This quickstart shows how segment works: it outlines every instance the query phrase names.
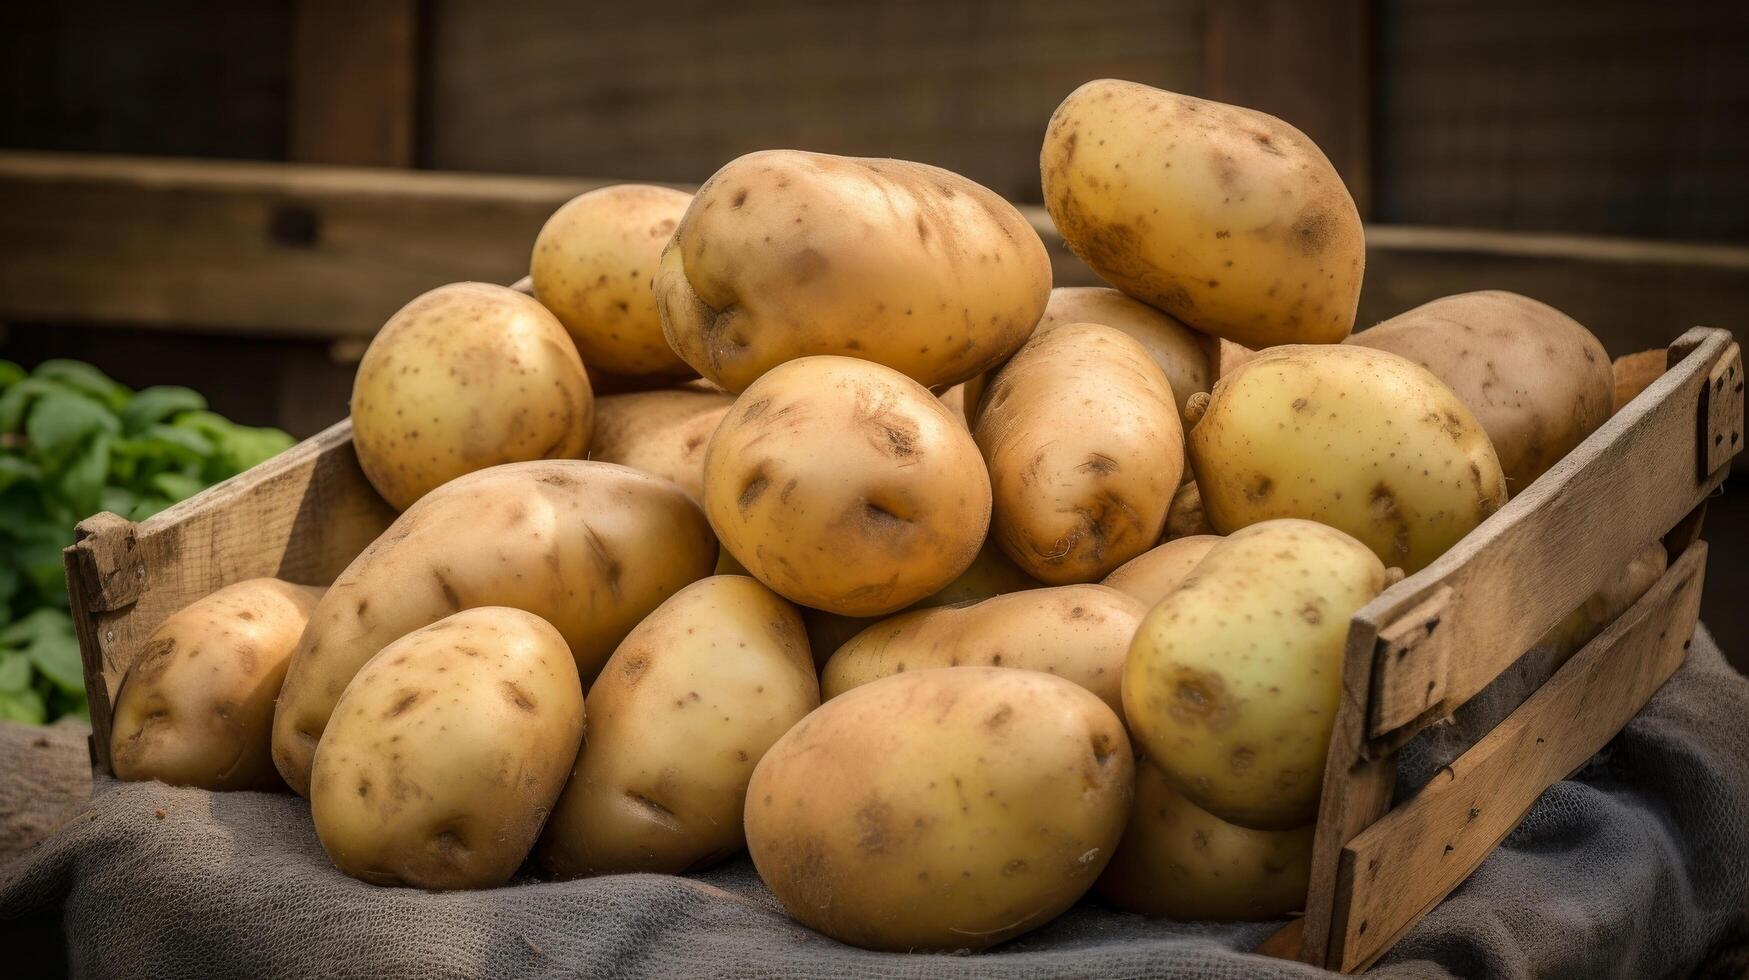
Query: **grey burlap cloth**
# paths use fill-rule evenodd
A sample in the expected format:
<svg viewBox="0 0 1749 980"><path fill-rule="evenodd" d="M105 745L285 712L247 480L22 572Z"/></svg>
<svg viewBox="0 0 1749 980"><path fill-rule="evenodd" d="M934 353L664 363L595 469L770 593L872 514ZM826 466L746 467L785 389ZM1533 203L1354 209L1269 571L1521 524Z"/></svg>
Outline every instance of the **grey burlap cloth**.
<svg viewBox="0 0 1749 980"><path fill-rule="evenodd" d="M1084 904L1041 930L977 956L880 954L849 948L788 921L744 859L692 877L628 875L559 884L524 878L497 890L446 894L374 887L343 877L324 860L303 801L288 795L216 794L149 784L108 784L59 833L0 870L0 956L30 969L57 968L62 943L74 975L145 977L278 976L408 977L639 976L1010 978L1104 976L1123 977L1272 978L1324 976L1324 971L1246 953L1276 927L1270 924L1216 925L1153 921ZM1705 630L1698 633L1688 662L1628 728L1575 777L1555 785L1471 879L1413 930L1372 972L1381 977L1593 977L1736 976L1746 960L1723 949L1745 942L1749 897L1749 681L1732 671ZM1458 742L1449 725L1404 754L1408 781L1424 778Z"/></svg>

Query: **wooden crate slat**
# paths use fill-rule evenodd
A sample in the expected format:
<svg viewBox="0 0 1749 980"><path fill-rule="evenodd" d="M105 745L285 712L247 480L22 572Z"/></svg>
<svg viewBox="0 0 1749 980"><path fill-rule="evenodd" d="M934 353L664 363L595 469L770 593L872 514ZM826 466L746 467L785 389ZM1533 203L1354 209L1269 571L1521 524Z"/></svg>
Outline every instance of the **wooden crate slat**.
<svg viewBox="0 0 1749 980"><path fill-rule="evenodd" d="M1345 972L1363 969L1394 944L1404 932L1462 883L1512 830L1549 786L1573 773L1618 733L1684 660L1698 618L1707 548L1701 541L1689 549L1642 598L1566 664L1515 711L1414 795L1354 838L1343 848L1337 902L1346 909L1345 924L1327 962Z"/></svg>
<svg viewBox="0 0 1749 980"><path fill-rule="evenodd" d="M1733 342L1726 351L1714 364L1704 396L1706 403L1706 421L1700 433L1703 458L1702 472L1710 474L1728 465L1732 457L1743 450L1744 434L1744 376L1740 347Z"/></svg>

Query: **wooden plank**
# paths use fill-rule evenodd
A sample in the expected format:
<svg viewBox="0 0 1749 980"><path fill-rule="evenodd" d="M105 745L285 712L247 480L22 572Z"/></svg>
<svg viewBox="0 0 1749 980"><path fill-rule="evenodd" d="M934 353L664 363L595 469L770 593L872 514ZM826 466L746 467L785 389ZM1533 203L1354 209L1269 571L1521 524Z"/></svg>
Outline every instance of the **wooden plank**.
<svg viewBox="0 0 1749 980"><path fill-rule="evenodd" d="M1257 109L1287 121L1310 137L1325 153L1347 185L1363 218L1371 214L1372 189L1373 67L1373 5L1371 0L1333 0L1311 4L1298 0L1225 0L1206 5L1203 92L1207 98Z"/></svg>
<svg viewBox="0 0 1749 980"><path fill-rule="evenodd" d="M1343 849L1341 866L1348 921L1330 952L1329 965L1346 973L1364 969L1435 905L1466 879L1512 830L1549 786L1573 773L1615 736L1684 660L1699 613L1706 549L1704 541L1690 548L1643 597L1565 665L1514 712L1413 796L1360 834Z"/></svg>
<svg viewBox="0 0 1749 980"><path fill-rule="evenodd" d="M113 698L141 643L173 612L227 584L254 577L273 576L304 584L327 584L394 520L395 512L377 496L357 466L347 420L248 471L135 525L111 514L100 514L80 524L76 543L65 552L69 591L82 649L93 730L93 752L101 772L109 772L108 744Z"/></svg>
<svg viewBox="0 0 1749 980"><path fill-rule="evenodd" d="M298 0L293 6L289 148L292 159L304 162L372 166L407 167L414 165L418 29L418 4L413 0Z"/></svg>
<svg viewBox="0 0 1749 980"><path fill-rule="evenodd" d="M1404 655L1380 658L1369 736L1381 739L1428 716L1446 713L1468 700L1648 545L1668 532L1724 480L1727 466L1702 479L1697 427L1702 417L1702 396L1716 365L1734 345L1728 331L1697 328L1684 336L1694 350L1554 467L1434 563L1387 592L1362 612L1380 624L1381 633L1440 589L1453 591L1437 625ZM1635 501L1633 510L1623 510L1621 501Z"/></svg>
<svg viewBox="0 0 1749 980"><path fill-rule="evenodd" d="M1744 376L1740 347L1734 342L1712 367L1704 395L1706 410L1700 432L1703 473L1710 474L1726 466L1744 447Z"/></svg>

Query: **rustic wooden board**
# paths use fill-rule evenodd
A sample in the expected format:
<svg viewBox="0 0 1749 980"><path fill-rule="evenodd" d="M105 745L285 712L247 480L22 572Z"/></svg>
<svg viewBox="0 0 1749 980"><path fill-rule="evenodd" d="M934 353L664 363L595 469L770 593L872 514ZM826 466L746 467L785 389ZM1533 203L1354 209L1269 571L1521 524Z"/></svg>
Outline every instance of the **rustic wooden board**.
<svg viewBox="0 0 1749 980"><path fill-rule="evenodd" d="M419 46L419 4L412 0L298 0L293 6L290 88L290 157L301 162L355 165L409 167L415 164L416 89Z"/></svg>

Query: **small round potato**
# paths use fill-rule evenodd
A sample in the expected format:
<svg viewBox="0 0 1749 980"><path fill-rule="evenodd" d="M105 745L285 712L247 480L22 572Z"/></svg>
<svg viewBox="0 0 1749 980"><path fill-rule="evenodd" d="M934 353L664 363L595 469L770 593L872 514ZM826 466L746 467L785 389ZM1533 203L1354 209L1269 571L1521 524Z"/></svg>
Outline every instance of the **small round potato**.
<svg viewBox="0 0 1749 980"><path fill-rule="evenodd" d="M588 741L536 851L546 873L561 878L624 872L681 873L715 864L744 847L742 821L747 785L756 764L774 742L820 703L819 687L800 618L792 606L750 577L714 576L689 585L657 609L627 636L587 694Z"/></svg>
<svg viewBox="0 0 1749 980"><path fill-rule="evenodd" d="M726 393L679 388L601 397L596 402L595 430L589 458L619 464L674 482L696 500L702 502L704 461L710 438L735 399Z"/></svg>
<svg viewBox="0 0 1749 980"><path fill-rule="evenodd" d="M1348 343L1398 354L1430 370L1469 408L1487 435L1499 459L1511 495L1523 490L1611 416L1615 382L1610 361L1601 343L1580 324L1550 306L1508 291L1481 291L1445 297L1419 306L1348 338Z"/></svg>
<svg viewBox="0 0 1749 980"><path fill-rule="evenodd" d="M1169 540L1119 567L1104 580L1103 584L1140 600L1145 607L1150 608L1176 589L1216 544L1222 540L1219 536L1200 534Z"/></svg>
<svg viewBox="0 0 1749 980"><path fill-rule="evenodd" d="M115 700L110 745L113 773L123 781L154 780L212 790L269 790L284 787L271 759L271 735L274 706L291 654L323 590L260 577L226 586L171 615L152 633L129 669Z"/></svg>
<svg viewBox="0 0 1749 980"><path fill-rule="evenodd" d="M1119 841L1133 791L1133 755L1119 718L1094 695L1067 680L1032 671L962 667L909 672L867 684L821 706L778 741L756 768L747 794L746 827L749 851L762 879L794 919L842 942L877 950L982 950L1043 925L1074 903L1096 879Z"/></svg>
<svg viewBox="0 0 1749 980"><path fill-rule="evenodd" d="M1122 692L1126 720L1139 746L1192 802L1226 821L1257 829L1282 830L1309 824L1316 815L1329 738L1341 694L1343 657L1351 616L1387 586L1388 571L1365 545L1335 529L1306 520L1273 520L1242 529L1216 544L1188 579L1149 612L1135 634L1124 669Z"/></svg>
<svg viewBox="0 0 1749 980"><path fill-rule="evenodd" d="M869 616L895 611L945 586L971 564L989 529L990 482L971 436L944 405L920 385L891 368L847 357L816 356L785 362L762 377L743 393L715 432L706 458L705 507L722 545L754 576L791 601L842 615Z"/></svg>
<svg viewBox="0 0 1749 980"><path fill-rule="evenodd" d="M1160 368L1168 380L1180 412L1191 394L1210 391L1216 378L1214 361L1210 356L1210 339L1193 331L1168 314L1131 298L1115 289L1100 287L1057 287L1052 290L1049 301L1034 335L1070 323L1097 323L1117 329L1137 341Z"/></svg>
<svg viewBox="0 0 1749 980"><path fill-rule="evenodd" d="M1280 831L1255 830L1231 824L1196 806L1176 790L1159 767L1140 756L1136 763L1137 788L1132 812L1116 854L1096 884L1094 893L1100 900L1123 911L1186 921L1268 921L1305 907L1315 825Z"/></svg>
<svg viewBox="0 0 1749 980"><path fill-rule="evenodd" d="M692 198L685 192L655 185L621 184L586 192L563 205L548 219L536 239L529 268L535 297L562 322L588 366L621 376L687 377L693 371L667 344L651 283L662 253Z"/></svg>
<svg viewBox="0 0 1749 980"><path fill-rule="evenodd" d="M1056 585L1097 581L1123 563L1159 541L1184 465L1182 426L1169 382L1141 344L1115 328L1090 323L1064 325L1039 333L995 375L984 396L972 433L987 465L993 492L992 537L1023 570L1043 582Z"/></svg>
<svg viewBox="0 0 1749 980"><path fill-rule="evenodd" d="M1203 506L1200 490L1193 478L1181 484L1175 493L1167 514L1164 541L1171 541L1194 536L1219 536L1208 522ZM1191 473L1191 467L1186 466L1186 472Z"/></svg>
<svg viewBox="0 0 1749 980"><path fill-rule="evenodd" d="M555 317L531 298L505 287L478 283L457 283L426 292L396 313L373 338L356 372L350 408L354 446L361 469L383 498L402 511L437 486L468 473L506 462L579 457L588 446L593 424L593 395L578 352Z"/></svg>
<svg viewBox="0 0 1749 980"><path fill-rule="evenodd" d="M1663 375L1667 367L1668 353L1666 349L1660 348L1623 355L1612 362L1613 387L1612 412L1617 412Z"/></svg>
<svg viewBox="0 0 1749 980"><path fill-rule="evenodd" d="M584 700L574 661L559 631L534 614L504 607L482 607L459 612L385 646L348 685L316 753L310 794L313 822L325 852L340 871L373 884L438 889L486 888L504 884L526 858L572 766L584 732Z"/></svg>
<svg viewBox="0 0 1749 980"><path fill-rule="evenodd" d="M700 374L737 393L784 360L815 354L844 354L887 364L931 389L964 381L1009 356L1033 331L1046 302L1052 276L1048 255L1036 231L1016 209L990 190L947 170L901 160L852 158L790 150L751 153L725 165L699 190L663 256L654 285L668 342Z"/></svg>

